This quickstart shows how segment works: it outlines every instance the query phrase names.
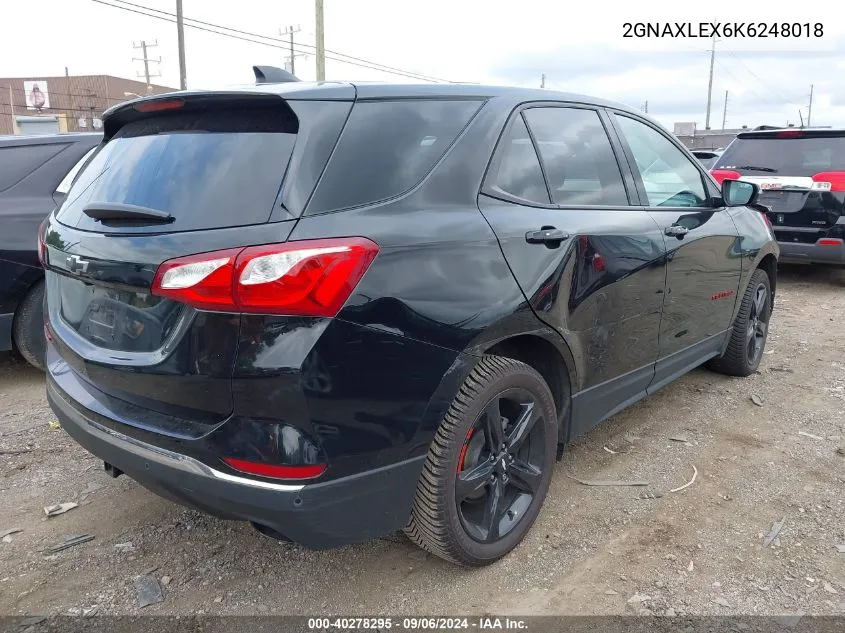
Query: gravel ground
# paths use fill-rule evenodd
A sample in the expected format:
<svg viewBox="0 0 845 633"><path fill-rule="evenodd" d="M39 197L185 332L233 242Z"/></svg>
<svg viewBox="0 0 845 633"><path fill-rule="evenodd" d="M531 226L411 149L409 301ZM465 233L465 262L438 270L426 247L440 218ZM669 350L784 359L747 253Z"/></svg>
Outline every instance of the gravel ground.
<svg viewBox="0 0 845 633"><path fill-rule="evenodd" d="M608 421L571 446L557 467L543 512L523 544L501 562L479 571L454 567L417 549L399 535L336 550L317 552L263 538L246 525L216 520L161 500L126 477L111 480L102 472L101 463L79 447L58 427L46 403L42 375L8 356L0 356L0 529L22 529L0 540L0 614L422 614L785 614L845 615L845 494L845 270L782 269L778 301L761 370L749 379L732 379L700 369ZM163 601L141 609L135 583L140 576L152 576L162 589ZM649 487L589 487L573 479L648 479ZM50 556L43 551L71 534L93 534L94 539ZM43 506L74 501L80 506L46 520ZM783 520L780 532L767 548L762 545L775 523ZM697 480L683 491L669 492L691 480L695 467Z"/></svg>

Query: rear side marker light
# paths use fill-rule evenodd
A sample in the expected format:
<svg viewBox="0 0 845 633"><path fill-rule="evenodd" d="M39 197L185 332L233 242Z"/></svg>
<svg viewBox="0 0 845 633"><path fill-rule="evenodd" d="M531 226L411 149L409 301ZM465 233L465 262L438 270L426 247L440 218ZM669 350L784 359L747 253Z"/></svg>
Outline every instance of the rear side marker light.
<svg viewBox="0 0 845 633"><path fill-rule="evenodd" d="M324 473L327 467L325 464L305 465L276 465L230 458L224 458L223 460L227 465L236 470L248 474L279 479L297 480L312 479L317 477Z"/></svg>
<svg viewBox="0 0 845 633"><path fill-rule="evenodd" d="M378 253L378 245L364 238L338 238L265 245L219 251L168 260L159 266L152 287L152 294L167 297L203 310L290 315L333 317L339 312Z"/></svg>
<svg viewBox="0 0 845 633"><path fill-rule="evenodd" d="M714 169L710 172L720 186L725 179L737 180L740 179L741 175L739 172L731 170Z"/></svg>
<svg viewBox="0 0 845 633"><path fill-rule="evenodd" d="M841 192L845 191L845 171L831 171L829 172L823 172L815 174L812 178L814 182L813 189L817 189L834 192Z"/></svg>
<svg viewBox="0 0 845 633"><path fill-rule="evenodd" d="M823 238L818 240L817 244L820 245L835 246L839 246L843 245L843 239Z"/></svg>

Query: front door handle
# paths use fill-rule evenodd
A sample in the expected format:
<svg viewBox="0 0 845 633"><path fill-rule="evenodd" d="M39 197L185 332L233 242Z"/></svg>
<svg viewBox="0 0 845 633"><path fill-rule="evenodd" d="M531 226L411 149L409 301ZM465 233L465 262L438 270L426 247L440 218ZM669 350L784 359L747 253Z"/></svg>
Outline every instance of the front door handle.
<svg viewBox="0 0 845 633"><path fill-rule="evenodd" d="M678 225L672 225L665 228L664 231L665 235L670 236L678 237L682 237L688 233L690 229L686 227Z"/></svg>
<svg viewBox="0 0 845 633"><path fill-rule="evenodd" d="M527 243L534 244L558 245L563 241L569 239L569 234L562 230L551 227L543 227L540 231L535 231L527 232L525 238Z"/></svg>

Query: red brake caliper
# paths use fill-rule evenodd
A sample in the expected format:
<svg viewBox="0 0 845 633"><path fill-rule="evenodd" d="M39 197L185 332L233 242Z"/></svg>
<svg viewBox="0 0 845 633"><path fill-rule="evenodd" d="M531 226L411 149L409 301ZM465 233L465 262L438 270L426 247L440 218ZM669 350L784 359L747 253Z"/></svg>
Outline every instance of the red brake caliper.
<svg viewBox="0 0 845 633"><path fill-rule="evenodd" d="M457 472L461 472L463 469L464 462L470 439L474 432L474 428L471 428L468 433L466 437L465 442L461 450L457 467Z"/></svg>

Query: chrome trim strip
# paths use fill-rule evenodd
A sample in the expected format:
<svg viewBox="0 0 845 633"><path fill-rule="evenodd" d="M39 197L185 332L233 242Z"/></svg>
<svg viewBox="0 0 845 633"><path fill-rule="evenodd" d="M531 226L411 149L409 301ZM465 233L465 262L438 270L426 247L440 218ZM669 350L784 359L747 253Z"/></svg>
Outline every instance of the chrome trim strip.
<svg viewBox="0 0 845 633"><path fill-rule="evenodd" d="M177 453L142 442L96 423L90 420L85 421L91 432L101 434L103 440L115 445L120 441L131 445L135 453L145 458L166 466L201 476L211 477L234 484L248 486L281 492L299 492L306 486L302 484L280 484L241 477L216 470L191 457Z"/></svg>

